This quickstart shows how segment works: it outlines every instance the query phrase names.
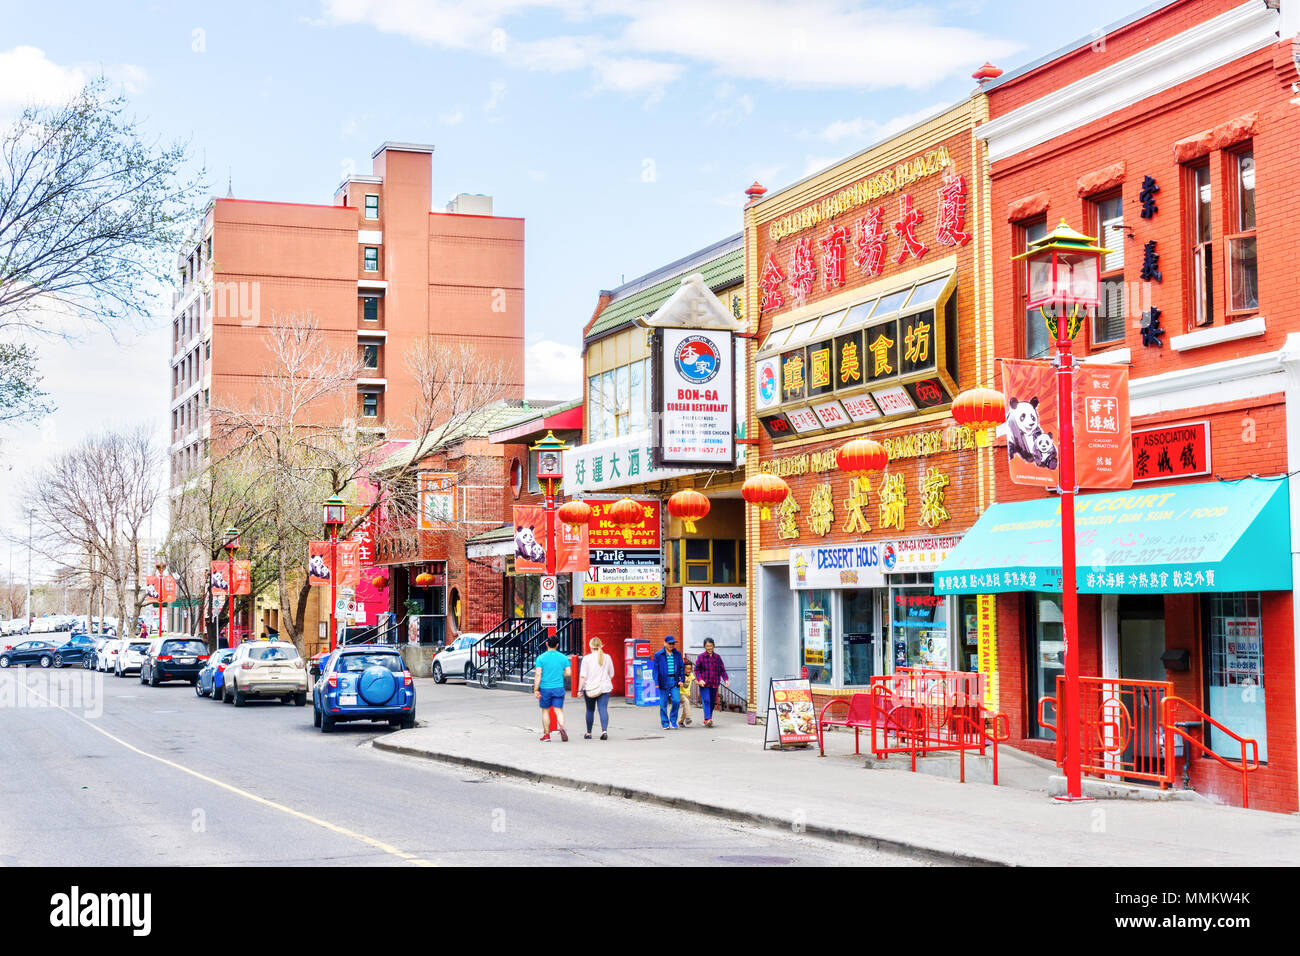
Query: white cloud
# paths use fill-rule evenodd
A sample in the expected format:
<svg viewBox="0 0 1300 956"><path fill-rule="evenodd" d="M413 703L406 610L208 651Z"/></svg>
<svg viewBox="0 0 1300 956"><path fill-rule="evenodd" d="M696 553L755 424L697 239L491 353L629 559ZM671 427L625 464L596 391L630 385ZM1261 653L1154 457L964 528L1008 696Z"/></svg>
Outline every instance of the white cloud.
<svg viewBox="0 0 1300 956"><path fill-rule="evenodd" d="M940 112L952 104L946 103L935 103L923 108L882 121L860 117L849 120L833 121L814 135L821 140L834 144L848 139L850 147L863 147L892 136Z"/></svg>
<svg viewBox="0 0 1300 956"><path fill-rule="evenodd" d="M582 393L582 352L577 346L548 340L540 340L527 347L525 353L525 396L530 399L551 399L564 400L580 397Z"/></svg>
<svg viewBox="0 0 1300 956"><path fill-rule="evenodd" d="M439 114L438 118L440 122L446 125L452 126L460 124L464 118L463 111L459 110L453 111L455 112Z"/></svg>
<svg viewBox="0 0 1300 956"><path fill-rule="evenodd" d="M483 107L486 112L492 112L497 108L506 95L507 84L501 80L494 80L489 85L489 98Z"/></svg>
<svg viewBox="0 0 1300 956"><path fill-rule="evenodd" d="M143 68L130 64L83 66L64 66L51 61L41 49L31 46L17 46L7 51L0 51L0 109L19 109L32 104L51 104L66 101L82 89L89 80L102 75L128 94L137 94L148 78Z"/></svg>
<svg viewBox="0 0 1300 956"><path fill-rule="evenodd" d="M725 127L736 126L754 112L754 99L747 93L737 95L735 84L725 81L716 87L712 98L706 110L707 123Z"/></svg>
<svg viewBox="0 0 1300 956"><path fill-rule="evenodd" d="M647 93L646 106L652 105L662 99L666 87L679 77L685 67L677 64L637 58L600 58L592 63L598 78L596 89L609 89L624 93Z"/></svg>

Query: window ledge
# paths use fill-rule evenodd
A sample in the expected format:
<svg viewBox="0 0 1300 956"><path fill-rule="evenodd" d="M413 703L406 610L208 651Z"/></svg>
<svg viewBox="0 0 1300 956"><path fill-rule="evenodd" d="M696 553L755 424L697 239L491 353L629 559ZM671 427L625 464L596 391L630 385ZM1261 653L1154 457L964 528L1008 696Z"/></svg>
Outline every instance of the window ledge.
<svg viewBox="0 0 1300 956"><path fill-rule="evenodd" d="M1111 348L1104 351L1093 353L1084 357L1081 361L1086 364L1132 364L1132 353L1130 348L1125 347Z"/></svg>
<svg viewBox="0 0 1300 956"><path fill-rule="evenodd" d="M1179 352L1246 338L1265 335L1266 329L1265 316L1260 315L1253 318L1205 328L1181 335L1171 337L1169 342L1172 349Z"/></svg>

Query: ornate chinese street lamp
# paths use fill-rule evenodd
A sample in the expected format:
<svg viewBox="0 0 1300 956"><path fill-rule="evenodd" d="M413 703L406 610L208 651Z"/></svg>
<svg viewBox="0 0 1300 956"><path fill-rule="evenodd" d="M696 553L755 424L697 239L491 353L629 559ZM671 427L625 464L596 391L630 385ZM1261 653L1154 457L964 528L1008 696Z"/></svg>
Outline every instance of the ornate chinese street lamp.
<svg viewBox="0 0 1300 956"><path fill-rule="evenodd" d="M556 550L555 519L556 515L555 486L562 478L562 453L568 446L564 441L555 437L549 429L546 436L530 446L530 451L535 453L537 479L545 484L546 566L546 577L554 579L556 572ZM556 624L548 624L547 629L548 637L554 637L556 633Z"/></svg>
<svg viewBox="0 0 1300 956"><path fill-rule="evenodd" d="M323 507L323 524L330 540L330 590L329 629L330 651L333 652L337 646L336 606L337 600L337 537L339 529L345 522L345 503L335 494L325 501Z"/></svg>
<svg viewBox="0 0 1300 956"><path fill-rule="evenodd" d="M159 637L163 637L163 595L164 591L163 578L163 572L166 565L166 555L160 548L155 555L155 564L156 572L159 627Z"/></svg>
<svg viewBox="0 0 1300 956"><path fill-rule="evenodd" d="M233 640L233 626L235 603L235 588L234 555L240 546L240 532L238 528L231 526L225 530L223 546L227 556L227 610L228 614L227 647L231 648L235 646ZM159 578L159 588L161 593L161 572Z"/></svg>

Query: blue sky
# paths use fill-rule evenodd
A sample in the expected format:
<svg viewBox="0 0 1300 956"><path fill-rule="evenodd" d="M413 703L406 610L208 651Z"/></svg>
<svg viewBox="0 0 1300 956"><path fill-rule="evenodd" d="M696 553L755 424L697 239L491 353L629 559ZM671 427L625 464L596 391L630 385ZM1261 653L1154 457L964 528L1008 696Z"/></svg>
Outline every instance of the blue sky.
<svg viewBox="0 0 1300 956"><path fill-rule="evenodd" d="M1082 15L1076 5L972 0L932 3L767 2L568 0L301 0L286 3L0 3L0 122L27 98L57 96L101 71L124 90L152 134L188 139L214 193L225 195L228 174L238 197L327 203L346 170L369 173L372 149L387 139L434 143L434 204L463 191L492 194L496 213L527 219L526 278L530 397L577 395L579 335L601 288L607 289L741 229L742 190L756 179L771 188L790 183L968 94L971 72L987 59L1007 70L1090 33L1143 5L1137 0L1095 0ZM61 411L45 424L0 437L37 458L113 417L166 416L168 346L162 318L157 331L45 347L47 385ZM0 503L13 491L13 476L0 473Z"/></svg>

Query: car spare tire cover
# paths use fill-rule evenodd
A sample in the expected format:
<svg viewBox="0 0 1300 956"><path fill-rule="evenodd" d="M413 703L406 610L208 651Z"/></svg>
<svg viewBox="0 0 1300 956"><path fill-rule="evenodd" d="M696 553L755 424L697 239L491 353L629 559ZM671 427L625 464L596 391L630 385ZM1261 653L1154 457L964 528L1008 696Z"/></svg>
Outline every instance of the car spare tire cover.
<svg viewBox="0 0 1300 956"><path fill-rule="evenodd" d="M396 681L393 672L384 667L372 666L365 670L358 681L359 693L366 702L374 705L383 704L391 698L396 688Z"/></svg>

